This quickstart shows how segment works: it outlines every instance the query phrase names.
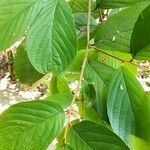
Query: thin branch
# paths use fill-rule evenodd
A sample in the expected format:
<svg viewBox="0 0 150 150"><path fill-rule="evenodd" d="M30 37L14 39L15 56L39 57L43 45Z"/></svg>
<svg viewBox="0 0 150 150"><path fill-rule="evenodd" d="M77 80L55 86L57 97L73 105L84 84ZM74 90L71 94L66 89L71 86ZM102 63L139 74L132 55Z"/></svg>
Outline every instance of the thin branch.
<svg viewBox="0 0 150 150"><path fill-rule="evenodd" d="M76 87L75 93L73 97L72 102L68 111L68 119L66 127L64 133L64 144L68 143L67 142L67 136L68 130L71 125L70 123L71 121L71 116L70 116L72 108L75 102L77 97L78 97L78 95L80 92L80 90L83 78L85 68L88 57L88 52L90 40L90 26L91 14L92 8L91 10L92 0L88 0L88 9L87 24L87 29L86 27L87 31L87 40L86 51L82 66L80 75L77 88Z"/></svg>
<svg viewBox="0 0 150 150"><path fill-rule="evenodd" d="M122 63L126 63L131 64L137 66L137 64L127 60L121 58L111 54L101 49L94 46L90 46L90 48L94 49L106 55L118 60L122 62Z"/></svg>

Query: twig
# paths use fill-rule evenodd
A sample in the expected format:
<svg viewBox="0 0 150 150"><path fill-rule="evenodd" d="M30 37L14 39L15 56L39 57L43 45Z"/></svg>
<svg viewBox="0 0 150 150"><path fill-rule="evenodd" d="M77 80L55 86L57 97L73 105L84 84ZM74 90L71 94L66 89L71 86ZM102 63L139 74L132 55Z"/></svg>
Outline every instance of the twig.
<svg viewBox="0 0 150 150"><path fill-rule="evenodd" d="M94 46L90 46L90 48L94 49L106 55L118 60L122 62L122 63L126 63L131 64L137 66L137 64L127 60L121 58L111 54L101 49Z"/></svg>
<svg viewBox="0 0 150 150"><path fill-rule="evenodd" d="M91 11L92 0L88 0L88 9L87 24L87 29L86 27L87 31L87 40L86 51L82 66L80 75L77 88L76 87L75 93L73 97L72 102L68 111L68 120L64 133L64 144L68 143L67 142L67 136L68 130L71 125L70 123L71 121L71 116L70 116L73 105L76 100L76 98L77 98L80 91L80 89L82 82L85 68L88 57L88 52L90 40L90 27L91 13L92 9Z"/></svg>

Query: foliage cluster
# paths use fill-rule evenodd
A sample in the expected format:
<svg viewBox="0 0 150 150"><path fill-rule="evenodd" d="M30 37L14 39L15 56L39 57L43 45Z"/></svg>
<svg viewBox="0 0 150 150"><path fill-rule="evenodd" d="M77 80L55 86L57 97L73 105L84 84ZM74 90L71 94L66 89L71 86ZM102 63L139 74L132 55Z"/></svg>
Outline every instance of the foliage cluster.
<svg viewBox="0 0 150 150"><path fill-rule="evenodd" d="M47 74L52 72L52 77L50 83L50 91L49 95L45 100L37 101L23 102L12 106L0 115L0 150L45 150L56 137L58 142L56 146L56 150L101 150L105 149L110 150L149 150L150 146L150 96L144 92L142 87L136 78L137 72L137 60L150 60L150 0L77 0L0 0L0 50L4 50L24 36L25 39L16 51L14 65L15 73L21 83L30 86ZM78 112L80 115L80 120L71 121L72 108L75 103L78 107ZM69 85L78 79L78 85L74 93L70 90Z"/></svg>

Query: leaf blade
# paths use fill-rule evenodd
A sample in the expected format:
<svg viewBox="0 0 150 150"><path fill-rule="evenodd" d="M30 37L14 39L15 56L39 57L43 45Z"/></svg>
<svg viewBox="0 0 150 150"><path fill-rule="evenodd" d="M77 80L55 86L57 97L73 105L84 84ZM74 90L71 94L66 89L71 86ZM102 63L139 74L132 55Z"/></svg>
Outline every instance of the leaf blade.
<svg viewBox="0 0 150 150"><path fill-rule="evenodd" d="M45 75L41 74L38 72L37 71L31 64L29 60L27 55L27 51L25 49L25 43L24 43L19 46L15 55L14 65L15 71L15 73L20 82L24 84L31 85L33 84L44 76Z"/></svg>
<svg viewBox="0 0 150 150"><path fill-rule="evenodd" d="M118 8L125 7L133 5L137 3L139 3L143 1L149 1L147 0L139 0L141 1L137 0L104 0L106 1L101 0L97 0L97 6L104 9L108 9L113 8L111 9Z"/></svg>
<svg viewBox="0 0 150 150"><path fill-rule="evenodd" d="M0 1L0 41L0 50L4 50L4 49L9 47L10 46L25 34L25 33L30 27L34 21L38 14L45 4L45 3L42 2L38 0L33 0L29 1L25 0L5 0Z"/></svg>
<svg viewBox="0 0 150 150"><path fill-rule="evenodd" d="M1 113L0 120L0 132L1 130L0 137L0 149L8 149L13 148L17 150L22 149L28 149L26 150L35 149L42 149L42 150L48 147L48 146L56 136L60 133L63 128L64 119L64 115L61 107L55 103L54 102L46 101L35 101L31 102L28 102L20 103L16 105L12 106L2 114Z"/></svg>
<svg viewBox="0 0 150 150"><path fill-rule="evenodd" d="M89 121L85 121L78 123L75 125L69 130L68 139L69 142L75 150L97 150L106 148L112 150L121 150L128 149L128 147L112 132L103 126Z"/></svg>
<svg viewBox="0 0 150 150"><path fill-rule="evenodd" d="M57 73L59 73L65 70L72 61L76 54L77 41L76 40L75 27L73 19L72 13L66 1L64 0L51 0L47 5L42 11L30 30L27 39L27 48L29 59L32 64L38 71L42 73L46 73L50 71Z"/></svg>
<svg viewBox="0 0 150 150"><path fill-rule="evenodd" d="M143 89L134 76L126 69L122 67L117 70L111 82L108 96L107 105L108 116L112 127L114 131L117 135L121 137L122 140L129 144L129 135L134 134L134 135L139 134L138 129L140 129L138 126L139 123L137 122L138 118L139 117L135 117L140 113L143 106L144 101L146 97Z"/></svg>
<svg viewBox="0 0 150 150"><path fill-rule="evenodd" d="M131 53L130 48L130 41L133 28L136 21L138 17L143 10L145 8L148 6L149 2L145 2L141 3L138 3L131 7L128 7L124 9L118 13L109 18L102 26L97 28L95 31L95 35L93 36L95 40L95 46L99 48L101 48L105 50L109 50L120 51L124 53ZM128 17L129 15L131 17ZM128 21L127 19L128 18Z"/></svg>
<svg viewBox="0 0 150 150"><path fill-rule="evenodd" d="M133 56L133 58L141 59L145 59L149 60L150 58L150 37L149 39L150 32L149 28L150 24L149 17L150 17L149 13L150 15L150 6L148 6L141 14L138 18L138 19L135 24L134 26L133 33L132 33L130 46L131 48L131 52Z"/></svg>

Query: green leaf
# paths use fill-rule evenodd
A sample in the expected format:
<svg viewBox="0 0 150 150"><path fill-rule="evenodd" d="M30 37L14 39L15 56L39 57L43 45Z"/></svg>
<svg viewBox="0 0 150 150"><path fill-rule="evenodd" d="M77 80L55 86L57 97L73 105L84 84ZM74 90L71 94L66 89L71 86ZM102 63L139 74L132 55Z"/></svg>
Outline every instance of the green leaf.
<svg viewBox="0 0 150 150"><path fill-rule="evenodd" d="M137 118L136 116L141 112L144 101L146 98L143 88L141 86L134 76L126 69L122 67L123 68L118 69L115 74L114 74L111 82L109 91L108 96L107 104L107 108L109 120L113 129L115 133L121 137L121 139L127 143L129 143L129 135L134 134L136 134L137 122ZM138 134L138 130L137 128L137 132Z"/></svg>
<svg viewBox="0 0 150 150"><path fill-rule="evenodd" d="M56 150L74 150L70 145L66 144L64 145L58 145L56 148Z"/></svg>
<svg viewBox="0 0 150 150"><path fill-rule="evenodd" d="M24 84L31 85L43 77L44 75L39 73L31 64L28 58L27 53L25 49L25 43L24 43L22 44L21 44L17 50L17 51L15 55L15 59L14 63L15 73L20 82Z"/></svg>
<svg viewBox="0 0 150 150"><path fill-rule="evenodd" d="M27 50L30 62L38 71L42 73L46 73L50 71L57 73L59 73L63 71L69 66L76 54L77 42L76 38L75 27L71 10L68 5L68 3L64 0L51 0L46 2L47 4L42 10L39 15L38 17L30 29L29 32L27 39Z"/></svg>
<svg viewBox="0 0 150 150"><path fill-rule="evenodd" d="M73 72L67 71L67 73L66 71L64 75L68 82L74 82L74 81L79 79L80 73L78 72Z"/></svg>
<svg viewBox="0 0 150 150"><path fill-rule="evenodd" d="M89 76L93 76L91 75L95 73L96 74L97 74L98 77L102 80L103 80L104 83L108 86L112 77L112 76L115 71L115 69L107 65L97 61L93 60L89 61L91 62L88 62L87 68L85 72L87 71L87 72L89 71L89 73L90 74L86 73L88 77L87 76L87 80L92 80L92 77ZM90 71L88 69L90 68L91 66L91 68L93 71L94 72Z"/></svg>
<svg viewBox="0 0 150 150"><path fill-rule="evenodd" d="M112 57L107 55L106 55L102 53L99 53L99 57L98 61L99 61L106 64L107 65L116 69L117 69L122 66L127 67L131 72L132 70L132 72L136 77L137 75L137 65L135 65L136 63L134 64L128 63L124 61L123 60L127 60L126 61L130 62L131 58L132 60L132 55L128 53L124 53L117 51L107 51L107 53L115 57ZM120 60L116 59L117 58L113 58L116 57L120 59ZM121 60L121 58L122 60L122 62Z"/></svg>
<svg viewBox="0 0 150 150"><path fill-rule="evenodd" d="M51 78L50 85L50 94L52 95L63 92L71 93L70 90L70 89L67 82L65 78L61 76L54 76Z"/></svg>
<svg viewBox="0 0 150 150"><path fill-rule="evenodd" d="M64 109L70 106L70 105L72 101L73 97L70 93L63 92L63 93L56 94L48 97L44 100L47 100L52 101L58 104Z"/></svg>
<svg viewBox="0 0 150 150"><path fill-rule="evenodd" d="M150 15L150 6L148 7L142 12L137 21L135 24L132 35L131 40L131 52L134 58L137 59L146 59L150 60L150 29L149 31L150 23L150 19L149 21Z"/></svg>
<svg viewBox="0 0 150 150"><path fill-rule="evenodd" d="M88 14L86 13L76 13L74 14L74 18L76 26L76 27L78 30L83 32L85 30L86 31L87 24L87 20ZM91 30L93 30L97 25L96 19L91 16L90 25Z"/></svg>
<svg viewBox="0 0 150 150"><path fill-rule="evenodd" d="M81 71L81 67L85 56L86 51L85 50L81 50L79 51L78 51L76 56L74 60L70 66L67 71L74 72L80 72ZM88 60L97 59L98 55L97 56L98 52L94 51L91 49L89 49L88 52Z"/></svg>
<svg viewBox="0 0 150 150"><path fill-rule="evenodd" d="M133 136L131 136L131 149L134 150L149 150L150 144L143 140L137 137Z"/></svg>
<svg viewBox="0 0 150 150"><path fill-rule="evenodd" d="M40 0L1 0L0 3L0 50L3 50L7 48L13 44L20 38L21 38L30 27L34 21L38 14L41 10L45 4L45 2Z"/></svg>
<svg viewBox="0 0 150 150"><path fill-rule="evenodd" d="M79 113L80 111L80 116L82 116L82 120L86 120L94 122L99 124L103 124L104 123L102 119L96 111L92 106L93 105L86 104L81 101L79 101L78 103Z"/></svg>
<svg viewBox="0 0 150 150"><path fill-rule="evenodd" d="M87 36L86 32L83 32L79 30L77 30L78 35L79 33L78 38L78 50L82 50L86 49L87 43Z"/></svg>
<svg viewBox="0 0 150 150"><path fill-rule="evenodd" d="M33 102L28 102L20 103L11 107L3 113L1 114L0 119L0 149L4 150L8 149L23 150L34 150L32 149L41 150L45 150L53 140L54 139L59 135L63 128L64 124L64 114L62 108L57 104L53 102L49 101L31 101Z"/></svg>
<svg viewBox="0 0 150 150"><path fill-rule="evenodd" d="M134 112L136 120L136 136L143 138L145 141L146 142L150 143L150 100L148 96L146 94L146 98L145 96L143 100L142 98L143 102L142 100L140 107L139 105L137 109L134 109Z"/></svg>
<svg viewBox="0 0 150 150"><path fill-rule="evenodd" d="M86 0L69 0L69 4L72 9L72 10L74 13L81 12L86 12L87 14L88 10L88 1ZM92 8L93 10L96 6L96 2L94 0L92 3Z"/></svg>
<svg viewBox="0 0 150 150"><path fill-rule="evenodd" d="M109 9L108 16L108 20L109 18L110 17L120 12L122 9L118 8L114 9Z"/></svg>
<svg viewBox="0 0 150 150"><path fill-rule="evenodd" d="M86 50L85 52L85 50L82 50L78 51L76 56L75 58L67 70L64 72L64 76L66 77L67 81L71 82L79 79L81 68L85 55ZM88 60L97 59L98 57L98 52L96 51L91 50L93 49L89 49L88 52Z"/></svg>
<svg viewBox="0 0 150 150"><path fill-rule="evenodd" d="M92 99L93 105L97 112L99 113L100 117L107 121L108 121L107 114L106 102L107 98L107 92L109 83L111 79L112 75L114 71L114 69L108 66L97 61L93 61L95 60L88 62L85 69L84 77L86 81L92 85L93 85L94 89L95 89L95 93L96 93L94 98Z"/></svg>
<svg viewBox="0 0 150 150"><path fill-rule="evenodd" d="M143 1L150 1L148 0L97 0L97 6L104 9L115 8L119 8L129 6L134 4L139 3Z"/></svg>
<svg viewBox="0 0 150 150"><path fill-rule="evenodd" d="M80 101L84 101L85 104L87 101L88 105L90 105L91 106L93 102L94 104L95 95L96 97L96 92L93 84L91 83L88 82L90 81L84 80L82 83L81 90L80 91L80 95L82 96L78 97L82 100Z"/></svg>
<svg viewBox="0 0 150 150"><path fill-rule="evenodd" d="M67 139L68 139L68 143L75 149L73 150L98 150L102 149L113 150L128 150L128 147L123 143L119 137L118 137L112 132L108 129L101 125L91 122L87 121L83 121L83 122L78 123L70 128L69 131Z"/></svg>
<svg viewBox="0 0 150 150"><path fill-rule="evenodd" d="M95 46L105 50L112 50L119 51L127 53L130 53L130 44L131 34L133 30L134 25L138 17L143 10L143 9L147 7L150 2L142 2L144 3L139 3L134 5L134 6L124 9L118 13L109 18L109 19L96 29L94 33Z"/></svg>
<svg viewBox="0 0 150 150"><path fill-rule="evenodd" d="M72 9L74 13L77 12L87 12L88 8L88 1L86 0L70 0L69 3L69 4Z"/></svg>
<svg viewBox="0 0 150 150"><path fill-rule="evenodd" d="M73 13L85 13L86 12L87 14L88 10L88 1L86 0L69 0L69 4L72 9ZM94 1L96 0L92 1L92 10L93 10L91 15L96 18L97 18L100 16L100 12L99 9L95 9L96 7L96 1Z"/></svg>
<svg viewBox="0 0 150 150"><path fill-rule="evenodd" d="M85 49L86 49L87 41L87 34L86 30L87 26L87 13L76 13L74 14L74 18L76 26L76 27L78 38L78 50ZM98 24L97 25L96 19L91 16L90 25L90 30L91 32L95 29Z"/></svg>

